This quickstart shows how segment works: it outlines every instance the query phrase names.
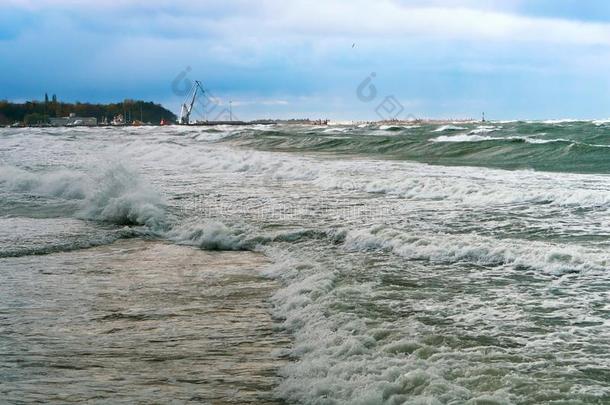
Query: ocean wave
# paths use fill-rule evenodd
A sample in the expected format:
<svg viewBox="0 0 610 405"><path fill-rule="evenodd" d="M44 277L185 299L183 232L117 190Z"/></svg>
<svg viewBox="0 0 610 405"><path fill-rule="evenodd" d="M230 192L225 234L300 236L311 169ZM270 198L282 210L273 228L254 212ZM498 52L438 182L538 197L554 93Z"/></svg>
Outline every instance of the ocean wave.
<svg viewBox="0 0 610 405"><path fill-rule="evenodd" d="M48 172L36 172L28 171L12 166L0 166L0 185L5 189L15 192L25 193L69 199L85 199L90 184L87 176L82 173L72 171L64 169Z"/></svg>
<svg viewBox="0 0 610 405"><path fill-rule="evenodd" d="M449 136L445 135L434 138L430 140L431 142L446 143L458 143L481 142L495 141L516 142L521 142L533 144L563 143L576 144L579 143L572 140L560 138L556 139L543 139L520 136L507 136L503 137L497 136L491 136L477 135L473 130L468 134L464 134ZM599 146L597 145L587 145L590 146ZM480 133L486 133L485 131Z"/></svg>
<svg viewBox="0 0 610 405"><path fill-rule="evenodd" d="M462 134L450 136L444 135L431 139L430 142L437 143L466 143L489 142L512 142L525 143L534 145L555 144L553 143L566 144L572 146L587 148L609 148L610 145L586 143L564 138L545 139L537 138L530 136L507 136L503 137L497 136L491 136L477 135L471 132L468 134ZM546 134L538 134L538 136L542 136Z"/></svg>
<svg viewBox="0 0 610 405"><path fill-rule="evenodd" d="M263 232L252 229L242 224L236 224L228 225L215 219L207 221L186 223L178 225L164 233L164 237L176 243L198 247L205 250L238 251L243 250L256 251L262 247L276 242L281 243L297 243L305 240L320 239L328 239L334 243L340 243L346 235L333 229L320 229L322 230L304 228L280 230L273 232Z"/></svg>
<svg viewBox="0 0 610 405"><path fill-rule="evenodd" d="M454 125L443 125L433 130L432 132L440 132L457 131L466 130L467 128Z"/></svg>
<svg viewBox="0 0 610 405"><path fill-rule="evenodd" d="M584 144L567 139L562 138L554 139L540 139L527 137L523 137L525 138L521 138L526 142L532 144L542 144L557 143L578 144L584 145L593 146L593 145Z"/></svg>
<svg viewBox="0 0 610 405"><path fill-rule="evenodd" d="M416 125L380 125L378 130L393 132L400 131L406 129L418 128L420 126Z"/></svg>
<svg viewBox="0 0 610 405"><path fill-rule="evenodd" d="M163 229L166 225L166 218L165 203L162 197L134 171L128 169L120 163L106 168L101 174L93 177L93 186L89 190L78 215L85 219L90 219L122 225L145 225L152 229Z"/></svg>
<svg viewBox="0 0 610 405"><path fill-rule="evenodd" d="M0 186L8 191L39 196L60 198L68 200L77 200L79 209L76 214L78 218L112 223L119 225L145 225L153 229L162 229L165 225L165 204L161 196L133 170L127 168L122 163L110 163L84 172L65 169L46 171L30 171L15 167L8 166L0 167Z"/></svg>
<svg viewBox="0 0 610 405"><path fill-rule="evenodd" d="M346 127L334 127L332 128L327 128L322 131L324 133L344 133L350 130Z"/></svg>
<svg viewBox="0 0 610 405"><path fill-rule="evenodd" d="M472 134L464 134L449 136L445 135L439 136L430 140L432 142L445 143L449 143L456 142L454 143L471 142L479 142L501 140L508 140L511 138L499 137L495 137Z"/></svg>
<svg viewBox="0 0 610 405"><path fill-rule="evenodd" d="M502 127L500 126L480 126L475 129L474 129L469 132L470 135L474 135L488 133L497 131L502 129Z"/></svg>
<svg viewBox="0 0 610 405"><path fill-rule="evenodd" d="M551 125L569 123L580 122L579 120L567 118L562 118L564 119L556 119L539 121L545 124L549 124ZM533 121L534 123L537 121Z"/></svg>
<svg viewBox="0 0 610 405"><path fill-rule="evenodd" d="M584 188L570 182L558 180L557 187L539 187L540 179L533 175L526 176L527 172L519 172L515 177L506 175L501 184L491 179L487 182L481 181L470 181L466 178L454 177L447 177L397 178L373 180L369 179L361 180L353 179L349 184L352 190L392 195L411 200L422 201L450 201L477 206L483 205L490 206L501 206L507 204L541 204L566 208L585 209L594 208L599 209L610 208L610 195L605 184L599 183L600 179L591 179L592 188ZM521 177L523 182L518 182Z"/></svg>
<svg viewBox="0 0 610 405"><path fill-rule="evenodd" d="M167 238L177 243L198 247L205 250L226 250L230 251L235 250L248 250L245 243L243 231L233 229L218 221L209 221L209 222L190 224L185 224L175 227L166 233Z"/></svg>
<svg viewBox="0 0 610 405"><path fill-rule="evenodd" d="M197 171L245 173L261 176L270 181L297 180L310 180L317 177L318 171L314 166L301 161L297 161L289 156L275 153L260 151L244 150L218 145L211 147L204 145L194 150L177 145L167 144L162 145L137 142L130 145L126 152L134 159L138 159L144 162L154 162L158 165L172 168L176 165Z"/></svg>
<svg viewBox="0 0 610 405"><path fill-rule="evenodd" d="M66 238L70 240L56 241L53 243L41 243L35 246L25 246L3 247L0 251L0 258L46 255L54 253L73 251L111 244L119 240L140 237L152 236L145 231L132 228L123 228L117 231L108 232L103 235L94 235L75 238Z"/></svg>
<svg viewBox="0 0 610 405"><path fill-rule="evenodd" d="M379 225L370 229L348 231L344 244L345 248L349 250L365 251L381 249L390 251L408 260L426 260L438 263L451 263L466 262L483 266L509 266L516 269L533 269L548 273L557 274L592 271L604 271L610 261L610 255L586 251L583 247L567 246L549 243L503 239L499 240L474 234L423 234L419 232L412 234Z"/></svg>
<svg viewBox="0 0 610 405"><path fill-rule="evenodd" d="M284 286L273 296L274 315L282 321L282 326L293 335L293 345L287 354L297 359L283 367L277 394L289 403L376 404L415 403L438 403L440 397L445 402L465 403L470 399L499 399L490 394L480 396L475 387L466 388L449 379L441 370L449 365L446 358L430 359L433 355L452 350L432 343L432 338L442 338L438 331L411 316L406 323L387 322L355 311L358 301L372 306L382 304L374 282L341 282L341 264L331 261L325 263L321 257L311 257L304 251L286 251L268 247L263 251L274 263L265 273L282 281ZM461 361L459 365L469 367L469 363Z"/></svg>

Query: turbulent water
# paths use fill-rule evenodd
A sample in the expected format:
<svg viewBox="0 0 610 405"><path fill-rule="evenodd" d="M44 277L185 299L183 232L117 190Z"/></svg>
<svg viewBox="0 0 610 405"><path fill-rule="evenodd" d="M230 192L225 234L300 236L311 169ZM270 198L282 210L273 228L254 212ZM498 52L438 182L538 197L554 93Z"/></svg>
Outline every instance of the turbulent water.
<svg viewBox="0 0 610 405"><path fill-rule="evenodd" d="M372 125L54 129L0 129L0 393L11 402L154 402L354 404L585 404L610 402L610 136L610 122L550 121L439 125Z"/></svg>

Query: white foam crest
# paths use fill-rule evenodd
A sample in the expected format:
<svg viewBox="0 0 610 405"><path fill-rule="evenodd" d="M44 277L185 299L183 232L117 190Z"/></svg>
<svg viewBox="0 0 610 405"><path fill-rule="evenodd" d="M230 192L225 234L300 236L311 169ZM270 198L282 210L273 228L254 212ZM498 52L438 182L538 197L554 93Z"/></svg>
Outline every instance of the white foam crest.
<svg viewBox="0 0 610 405"><path fill-rule="evenodd" d="M384 124L379 126L379 130L383 130L398 129L402 129L406 128L405 126L401 125L388 125Z"/></svg>
<svg viewBox="0 0 610 405"><path fill-rule="evenodd" d="M89 185L87 177L80 173L63 169L47 172L36 172L28 171L12 166L0 166L0 184L2 187L12 191L54 197L69 199L84 199L86 195L86 191Z"/></svg>
<svg viewBox="0 0 610 405"><path fill-rule="evenodd" d="M155 229L163 226L165 219L164 202L160 195L133 170L128 169L120 163L111 163L106 165L97 166L86 172L64 169L35 172L9 166L0 167L0 186L14 192L30 194L39 196L61 198L68 200L78 200L79 209L76 215L80 218L109 222L122 225L145 225Z"/></svg>
<svg viewBox="0 0 610 405"><path fill-rule="evenodd" d="M473 234L423 234L419 231L412 234L380 226L369 229L348 231L344 244L346 249L361 251L382 249L390 251L408 260L427 260L433 262L447 263L466 262L486 266L508 266L512 268L520 268L535 269L543 272L555 274L590 271L603 271L610 262L610 254L604 254L594 251L589 251L582 247L540 242L505 239L496 239Z"/></svg>
<svg viewBox="0 0 610 405"><path fill-rule="evenodd" d="M500 126L489 126L481 125L483 126L478 126L477 128L470 131L469 134L475 135L477 134L481 134L493 132L502 129L502 127Z"/></svg>
<svg viewBox="0 0 610 405"><path fill-rule="evenodd" d="M274 153L228 148L223 145L198 145L192 148L173 144L151 144L136 143L125 149L135 159L161 166L166 165L170 168L180 167L186 170L198 171L242 173L268 180L299 181L311 181L320 188L327 190L338 190L386 194L414 200L443 200L475 205L493 205L535 203L566 207L610 207L610 185L604 176L538 173L529 171L511 171L462 167L449 168L408 162L394 163L370 161L351 162L322 160L282 153ZM459 137L474 137L471 135L455 135Z"/></svg>
<svg viewBox="0 0 610 405"><path fill-rule="evenodd" d="M441 126L432 131L433 132L441 132L454 131L467 130L465 129L467 128L454 125L445 125Z"/></svg>
<svg viewBox="0 0 610 405"><path fill-rule="evenodd" d="M348 131L349 129L350 128L342 127L335 127L331 128L328 128L323 130L322 132L325 133L344 133Z"/></svg>
<svg viewBox="0 0 610 405"><path fill-rule="evenodd" d="M289 228L268 232L262 232L243 223L236 223L231 225L215 220L188 222L176 226L163 234L166 238L180 244L195 246L205 250L255 250L262 249L271 242L285 242L292 243L300 240L330 238L334 241L343 240L344 234L333 229L321 230L316 230L304 228Z"/></svg>
<svg viewBox="0 0 610 405"><path fill-rule="evenodd" d="M302 256L298 253L267 248L263 250L275 263L266 273L283 280L284 286L273 297L275 315L283 320L283 326L295 337L289 354L299 359L286 365L281 372L284 377L277 389L279 396L291 403L377 404L415 403L462 402L474 396L468 389L448 381L434 363L425 359L436 350L420 341L421 334L431 328L414 319L400 327L386 322L377 322L352 312L337 309L355 299L374 302L376 298L375 283L340 283L336 267L322 264L314 258ZM399 334L392 336L399 329Z"/></svg>
<svg viewBox="0 0 610 405"><path fill-rule="evenodd" d="M468 142L502 141L521 141L532 144L542 144L562 142L567 143L579 143L572 140L562 138L552 139L544 139L520 136L497 137L480 135L477 134L493 132L489 130L483 130L479 131L475 130L466 134L462 134L450 136L445 135L439 136L430 140L431 142L446 143L456 142L454 143ZM594 147L598 145L590 145Z"/></svg>
<svg viewBox="0 0 610 405"><path fill-rule="evenodd" d="M134 159L138 159L144 162L152 162L170 167L182 166L186 169L224 172L243 173L263 176L268 179L275 180L312 180L318 176L318 168L303 159L295 159L293 155L286 154L255 151L232 148L224 145L198 145L189 148L175 144L149 144L138 142L129 145L126 151Z"/></svg>
<svg viewBox="0 0 610 405"><path fill-rule="evenodd" d="M579 144L579 142L576 142L572 140L562 138L552 139L540 139L536 138L524 137L523 140L528 143L533 144L538 144L559 143L568 143Z"/></svg>
<svg viewBox="0 0 610 405"><path fill-rule="evenodd" d="M477 173L477 169L460 167L449 169L440 167L420 165L405 165L401 170L385 170L382 176L363 173L341 175L337 170L334 176L320 176L316 183L325 189L340 189L372 193L386 194L419 201L449 201L476 206L481 206L531 203L570 208L591 208L610 207L610 185L605 177L597 176L538 173L525 171L506 171L486 169L484 175Z"/></svg>
<svg viewBox="0 0 610 405"><path fill-rule="evenodd" d="M198 247L205 250L244 250L244 244L243 233L235 229L233 229L218 221L207 221L207 222L191 224L185 224L175 227L166 233L167 238L177 243Z"/></svg>
<svg viewBox="0 0 610 405"><path fill-rule="evenodd" d="M215 131L209 130L194 134L193 138L198 141L202 141L211 142L218 141L232 135L234 133L230 131L225 131L219 130Z"/></svg>
<svg viewBox="0 0 610 405"><path fill-rule="evenodd" d="M585 190L547 189L525 188L520 190L514 185L503 186L499 185L470 183L461 179L427 179L411 179L400 182L372 181L365 186L365 191L373 193L381 193L399 196L403 198L418 200L442 200L457 201L461 203L475 205L494 205L532 203L541 203L565 207L578 207L582 208L610 206L610 196L606 190Z"/></svg>
<svg viewBox="0 0 610 405"><path fill-rule="evenodd" d="M579 120L567 118L562 118L564 119L542 120L544 121L540 121L545 124L552 124L550 125L556 124L571 123L576 122L580 122Z"/></svg>
<svg viewBox="0 0 610 405"><path fill-rule="evenodd" d="M88 192L78 216L83 218L97 220L125 225L145 225L153 229L162 229L166 224L165 203L162 197L134 171L128 169L120 163L106 167L99 175L92 176L92 185Z"/></svg>
<svg viewBox="0 0 610 405"><path fill-rule="evenodd" d="M472 132L469 134L463 134L451 136L444 135L431 139L432 142L445 143L449 143L453 142L457 143L466 142L479 142L497 140L507 140L512 138L500 137L494 137L472 134Z"/></svg>

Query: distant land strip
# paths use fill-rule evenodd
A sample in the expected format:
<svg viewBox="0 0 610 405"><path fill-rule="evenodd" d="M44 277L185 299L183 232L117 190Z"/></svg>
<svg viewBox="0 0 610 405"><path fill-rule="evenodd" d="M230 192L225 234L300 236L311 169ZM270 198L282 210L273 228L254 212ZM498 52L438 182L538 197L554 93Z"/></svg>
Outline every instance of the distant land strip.
<svg viewBox="0 0 610 405"><path fill-rule="evenodd" d="M109 123L120 117L125 122L135 122L159 124L162 120L168 122L175 122L177 118L175 114L159 104L140 100L126 100L122 102L105 104L97 104L76 102L70 103L58 101L54 95L50 100L45 95L45 101L27 101L23 103L15 103L0 99L0 125L12 125L16 123L28 126L43 125L71 115L78 117L96 118L98 124Z"/></svg>

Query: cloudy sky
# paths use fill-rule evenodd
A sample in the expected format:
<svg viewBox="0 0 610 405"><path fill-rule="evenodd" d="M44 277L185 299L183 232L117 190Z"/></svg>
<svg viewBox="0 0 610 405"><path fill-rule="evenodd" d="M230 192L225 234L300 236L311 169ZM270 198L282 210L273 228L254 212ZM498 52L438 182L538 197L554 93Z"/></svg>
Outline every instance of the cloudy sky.
<svg viewBox="0 0 610 405"><path fill-rule="evenodd" d="M283 117L327 117L333 119L374 119L391 96L391 109L402 117L479 117L484 110L490 119L599 118L610 117L610 2L603 0L317 0L215 0L111 0L105 1L65 0L0 0L0 99L23 100L43 97L45 91L63 100L107 102L131 98L159 101L174 111L179 110L185 80L201 80L219 104L232 100L234 114L241 119Z"/></svg>

